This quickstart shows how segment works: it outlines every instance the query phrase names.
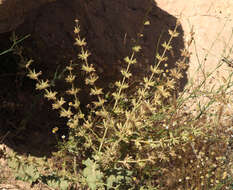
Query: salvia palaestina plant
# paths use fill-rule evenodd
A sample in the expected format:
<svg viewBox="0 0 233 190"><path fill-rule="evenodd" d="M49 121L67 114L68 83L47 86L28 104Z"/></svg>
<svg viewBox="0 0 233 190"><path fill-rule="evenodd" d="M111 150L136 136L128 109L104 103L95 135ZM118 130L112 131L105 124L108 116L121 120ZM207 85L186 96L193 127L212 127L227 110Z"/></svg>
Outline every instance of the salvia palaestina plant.
<svg viewBox="0 0 233 190"><path fill-rule="evenodd" d="M90 87L90 96L94 97L88 107L88 115L84 115L83 111L81 110L78 95L81 89L76 87L75 84L79 77L74 74L75 64L71 61L66 67L66 74L65 81L71 86L65 93L71 97L72 101L68 101L63 97L59 97L57 92L51 90L49 80L38 79L42 72L37 72L30 68L32 61L29 61L26 65L28 72L28 77L37 81L36 89L44 92L44 97L52 101L52 109L58 110L61 117L67 118L67 125L70 129L72 135L81 143L82 149L91 149L93 154L104 164L117 163L121 163L128 166L128 164L135 163L141 166L147 163L153 163L159 158L158 155L151 154L154 148L165 147L185 141L186 136L177 137L170 131L166 130L166 135L162 138L158 132L164 133L159 126L170 125L169 123L159 121L159 123L153 118L156 111L162 105L164 100L172 98L176 83L182 76L182 70L187 67L185 58L189 56L184 54L184 59L177 62L177 67L167 71L167 58L166 53L172 49L171 40L180 34L177 32L178 22L173 31L169 30L170 39L162 44L164 50L161 55L157 54L155 59L156 64L150 66L151 75L144 77L142 85L135 91L133 95L125 95L129 86L129 79L133 76L129 68L138 62L134 55L141 50L141 46L137 44L133 47L131 55L124 58L124 64L121 71L122 76L122 80L115 82L115 91L111 93L112 99L111 103L108 103L102 88L95 86L98 76L93 65L88 62L88 57L92 54L88 51L86 40L80 36L80 28L77 20L74 32L76 36L74 44L80 48L78 57L82 62L81 68L85 73L85 84ZM53 129L54 134L58 130L58 126ZM165 69L160 69L163 65Z"/></svg>
<svg viewBox="0 0 233 190"><path fill-rule="evenodd" d="M179 87L179 81L183 76L183 72L188 68L187 61L190 55L188 48L191 44L193 37L192 35L186 49L182 50L182 56L176 63L176 67L168 70L168 59L167 55L173 48L171 44L172 40L179 35L177 30L179 23L178 21L174 29L168 31L170 38L161 44L163 50L161 54L157 53L154 62L150 67L150 74L142 79L142 81L134 91L129 94L127 91L130 87L130 80L133 80L133 75L130 70L137 62L136 55L141 50L141 46L137 43L132 47L131 54L123 59L121 74L122 76L121 80L115 82L115 90L110 92L110 98L105 95L103 89L97 86L96 82L99 78L95 68L93 64L89 63L88 58L91 54L88 49L86 39L81 37L79 23L76 19L76 25L74 29L75 36L75 45L80 50L78 57L81 63L81 70L85 73L85 77L84 81L89 89L90 102L84 111L80 106L79 94L83 90L77 87L76 83L80 80L78 75L74 72L77 65L71 61L66 67L65 80L69 87L66 91L66 96L60 96L57 91L52 90L50 81L40 79L41 71L37 72L31 68L32 61L28 61L26 65L28 72L28 77L37 81L36 86L37 90L43 91L45 97L52 102L52 109L59 110L60 116L68 119L66 124L70 131L68 141L64 147L69 154L73 155L75 164L78 164L76 158L80 155L86 159L89 157L99 164L101 170L105 171L112 168L117 167L132 169L136 176L135 182L139 184L142 180L153 179L148 185L160 187L166 187L179 184L189 188L191 178L198 184L204 183L206 188L208 183L206 176L210 171L203 166L199 158L203 156L196 150L201 143L207 140L202 127L201 127L203 120L194 121L188 113L184 118L181 106L183 102L177 99L177 95ZM198 165L204 177L203 181L195 174L198 169L194 169L186 163L190 159ZM55 133L59 128L55 127L52 132ZM190 171L194 175L187 175ZM139 37L143 36L140 31ZM172 168L172 172L168 172ZM174 179L169 181L166 179Z"/></svg>

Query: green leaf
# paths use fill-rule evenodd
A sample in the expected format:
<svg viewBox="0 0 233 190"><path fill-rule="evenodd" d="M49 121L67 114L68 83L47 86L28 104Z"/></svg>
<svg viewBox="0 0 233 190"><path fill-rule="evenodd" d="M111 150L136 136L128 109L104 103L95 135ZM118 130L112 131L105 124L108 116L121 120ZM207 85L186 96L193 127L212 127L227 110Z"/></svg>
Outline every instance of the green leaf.
<svg viewBox="0 0 233 190"><path fill-rule="evenodd" d="M132 181L132 177L133 173L132 171L121 168L116 167L116 168L109 170L110 174L106 181L107 189L110 189L117 186L122 186L124 183L124 186L131 183Z"/></svg>
<svg viewBox="0 0 233 190"><path fill-rule="evenodd" d="M107 179L107 189L109 189L113 187L114 183L118 182L117 181L117 179L114 175L110 175Z"/></svg>
<svg viewBox="0 0 233 190"><path fill-rule="evenodd" d="M41 178L42 182L53 188L61 190L67 190L69 186L70 182L67 178L62 177L55 174L50 174L52 175L42 176Z"/></svg>
<svg viewBox="0 0 233 190"><path fill-rule="evenodd" d="M89 187L93 190L96 190L98 186L97 185L98 183L102 183L103 174L99 169L99 167L97 163L92 160L88 158L87 160L83 161L83 164L87 166L86 167L83 171L83 174Z"/></svg>

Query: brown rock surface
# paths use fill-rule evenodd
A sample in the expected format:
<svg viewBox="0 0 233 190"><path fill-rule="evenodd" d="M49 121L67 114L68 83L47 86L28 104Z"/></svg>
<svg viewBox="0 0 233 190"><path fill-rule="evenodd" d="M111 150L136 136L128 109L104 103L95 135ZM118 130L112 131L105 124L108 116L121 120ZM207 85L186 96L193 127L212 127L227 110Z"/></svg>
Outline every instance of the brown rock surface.
<svg viewBox="0 0 233 190"><path fill-rule="evenodd" d="M0 0L0 33L8 32L14 29L23 22L26 16L29 12L34 10L40 6L46 3L53 1L54 0Z"/></svg>

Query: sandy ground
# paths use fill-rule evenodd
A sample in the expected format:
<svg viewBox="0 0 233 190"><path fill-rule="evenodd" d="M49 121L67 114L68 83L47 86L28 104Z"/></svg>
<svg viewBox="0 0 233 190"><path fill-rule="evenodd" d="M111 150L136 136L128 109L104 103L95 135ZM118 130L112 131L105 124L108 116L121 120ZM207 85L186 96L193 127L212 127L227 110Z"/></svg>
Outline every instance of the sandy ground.
<svg viewBox="0 0 233 190"><path fill-rule="evenodd" d="M192 27L195 33L194 37L195 41L191 48L192 55L190 60L189 77L193 77L195 81L199 81L203 79L202 70L206 72L210 72L216 67L219 62L224 56L233 59L233 55L231 52L229 53L231 46L233 46L233 41L232 37L233 31L233 1L229 0L204 0L191 0L187 1L181 0L156 0L158 6L170 14L175 16L179 18L181 14L181 19L182 26L184 30L185 36L188 37ZM227 64L223 64L223 65L219 71L220 72L216 79L216 85L218 82L218 78L222 76L226 77L232 71ZM202 69L197 73L194 73L200 65Z"/></svg>
<svg viewBox="0 0 233 190"><path fill-rule="evenodd" d="M185 40L187 40L192 29L194 33L194 42L191 47L192 54L190 60L190 66L188 70L188 81L191 82L193 81L196 86L200 84L203 80L207 78L206 85L203 86L203 91L209 90L212 88L217 89L220 85L224 85L232 72L233 62L233 54L231 51L233 44L232 34L233 36L233 1L231 0L191 0L187 1L181 0L156 0L157 6L180 19L184 32ZM233 104L232 87L227 92L229 96L229 100L225 107L229 115L232 114L233 108ZM195 102L190 102L191 106L200 101L203 105L207 100L205 97L201 97L200 100L195 100ZM205 73L210 73L213 72L209 79ZM226 57L227 62L220 61ZM222 65L217 69L216 69L221 63Z"/></svg>

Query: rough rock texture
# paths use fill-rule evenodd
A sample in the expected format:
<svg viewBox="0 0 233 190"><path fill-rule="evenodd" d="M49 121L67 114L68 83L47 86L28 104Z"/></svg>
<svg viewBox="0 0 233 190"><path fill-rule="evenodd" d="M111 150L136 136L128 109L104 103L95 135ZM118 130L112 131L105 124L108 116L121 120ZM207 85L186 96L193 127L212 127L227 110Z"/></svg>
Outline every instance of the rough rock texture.
<svg viewBox="0 0 233 190"><path fill-rule="evenodd" d="M31 38L25 41L25 48L31 51L36 63L46 72L53 74L57 67L63 67L65 63L72 59L77 60L78 49L74 45L74 20L78 18L80 22L82 34L87 40L89 50L91 53L90 62L95 65L100 77L99 83L104 87L111 81L115 81L119 74L123 64L123 58L129 54L130 50L133 45L142 26L144 17L150 5L150 0L118 0L114 1L104 0L87 1L81 0L60 0L41 7L37 12L33 12L24 23L18 28L17 32L22 35L31 34ZM151 25L145 27L143 32L144 36L139 42L143 48L142 52L138 54L138 64L132 68L133 72L135 78L143 76L148 69L150 64L153 64L156 51L163 51L159 43L168 40L169 36L167 30L175 27L177 19L153 4L152 10L148 17L150 21ZM180 49L184 47L183 38L183 32L182 27L179 27L180 36L173 41L174 49L174 54L169 53L169 68L174 67L174 63L180 56ZM184 74L184 79L181 86L186 82Z"/></svg>
<svg viewBox="0 0 233 190"><path fill-rule="evenodd" d="M30 11L33 11L40 6L46 3L54 1L52 0L0 0L0 33L8 32L14 29L23 22L25 18Z"/></svg>

